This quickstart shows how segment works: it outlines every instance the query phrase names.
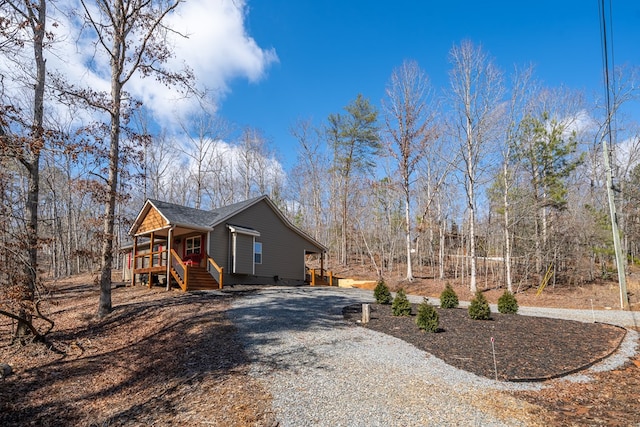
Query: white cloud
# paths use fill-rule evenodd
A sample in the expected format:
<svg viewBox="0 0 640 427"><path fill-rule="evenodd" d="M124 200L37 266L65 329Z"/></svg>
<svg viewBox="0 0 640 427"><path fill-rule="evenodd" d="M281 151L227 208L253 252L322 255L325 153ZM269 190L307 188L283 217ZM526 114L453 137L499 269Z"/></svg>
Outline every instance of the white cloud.
<svg viewBox="0 0 640 427"><path fill-rule="evenodd" d="M640 136L633 136L624 140L617 145L615 154L616 154L617 163L620 167L625 175L632 171L633 168L640 163Z"/></svg>
<svg viewBox="0 0 640 427"><path fill-rule="evenodd" d="M213 93L218 102L230 91L228 82L239 77L255 83L264 77L269 66L278 60L274 49L262 49L244 28L244 19L245 3L235 0L192 0L181 5L177 12L168 17L167 24L178 33L171 36L171 43L176 56L167 64L174 69L179 69L186 65L194 71L200 88L205 88ZM132 92L141 98L159 120L166 122L193 111L198 105L195 100L182 98L175 92L149 78L143 79L138 78L133 81Z"/></svg>
<svg viewBox="0 0 640 427"><path fill-rule="evenodd" d="M175 12L167 17L166 24L178 33L188 36L184 38L176 34L169 34L169 41L175 55L166 66L173 70L180 70L185 64L194 71L199 89L206 89L214 94L215 102L219 102L230 91L229 82L236 78L245 78L252 82L258 81L264 77L269 66L278 60L275 49L262 49L245 29L244 22L246 6L243 0L190 0L181 4ZM102 51L94 47L95 40L80 35L81 20L67 17L55 12L50 21L55 20L59 25L53 30L60 35L48 60L49 69L58 71L68 77L70 82L97 90L109 91L109 61ZM142 101L158 122L171 126L176 118L192 112L198 105L195 99L184 99L176 90L168 88L152 77L144 78L135 75L125 89ZM66 0L66 7L81 13L81 6L74 0ZM66 10L65 4L58 4L60 10Z"/></svg>
<svg viewBox="0 0 640 427"><path fill-rule="evenodd" d="M585 109L578 111L575 115L566 118L561 121L566 124L566 128L563 136L567 137L573 132L580 134L587 131L592 131L596 130L598 126L597 123Z"/></svg>

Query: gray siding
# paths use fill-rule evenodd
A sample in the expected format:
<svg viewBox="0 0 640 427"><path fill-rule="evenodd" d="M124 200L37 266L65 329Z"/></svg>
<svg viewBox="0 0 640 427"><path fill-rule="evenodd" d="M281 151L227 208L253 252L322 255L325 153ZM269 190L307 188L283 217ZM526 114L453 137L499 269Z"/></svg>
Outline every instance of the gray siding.
<svg viewBox="0 0 640 427"><path fill-rule="evenodd" d="M320 253L322 249L289 228L271 208L267 202L263 200L229 219L225 223L255 229L261 234L255 240L262 243L263 250L262 263L255 265L255 276L272 279L277 276L282 280L302 281L305 277L305 251ZM209 244L209 253L219 265L225 268L225 281L231 284L236 283L247 282L247 278L235 278L228 274L233 271L231 263L231 233L225 224L218 224L210 235ZM251 260L253 261L253 246L250 251Z"/></svg>
<svg viewBox="0 0 640 427"><path fill-rule="evenodd" d="M235 236L235 246L233 256L233 273L240 274L253 274L254 270L253 263L253 255L254 251L253 246L254 237L236 233Z"/></svg>

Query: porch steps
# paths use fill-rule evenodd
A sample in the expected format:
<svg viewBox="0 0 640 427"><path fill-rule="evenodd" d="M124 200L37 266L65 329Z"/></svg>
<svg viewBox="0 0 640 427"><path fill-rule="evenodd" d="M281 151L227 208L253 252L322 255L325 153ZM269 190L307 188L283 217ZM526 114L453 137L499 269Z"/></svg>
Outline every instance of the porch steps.
<svg viewBox="0 0 640 427"><path fill-rule="evenodd" d="M189 269L188 284L188 291L195 290L199 290L218 289L218 283L211 275L206 268L200 267L192 267Z"/></svg>

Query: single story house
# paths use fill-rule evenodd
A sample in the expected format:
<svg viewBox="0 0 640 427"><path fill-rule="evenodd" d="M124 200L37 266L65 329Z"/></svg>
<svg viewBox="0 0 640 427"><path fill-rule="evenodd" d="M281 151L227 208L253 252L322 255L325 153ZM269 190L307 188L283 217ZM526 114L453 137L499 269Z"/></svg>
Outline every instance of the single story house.
<svg viewBox="0 0 640 427"><path fill-rule="evenodd" d="M323 271L323 256L327 248L292 224L267 196L262 196L209 211L197 209L147 198L129 232L134 241L128 264L134 285L137 277L146 277L150 286L155 280L165 280L168 288L175 282L184 290L220 288L227 285L244 284L281 284L292 285L303 284L308 280L306 262L310 254L319 255Z"/></svg>

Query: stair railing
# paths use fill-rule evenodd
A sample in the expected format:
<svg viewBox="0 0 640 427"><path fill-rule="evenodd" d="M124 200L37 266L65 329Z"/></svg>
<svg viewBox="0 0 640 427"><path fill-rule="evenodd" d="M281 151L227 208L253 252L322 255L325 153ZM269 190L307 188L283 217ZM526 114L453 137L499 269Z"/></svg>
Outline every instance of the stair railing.
<svg viewBox="0 0 640 427"><path fill-rule="evenodd" d="M212 257L207 256L208 264L207 269L209 272L215 278L218 283L218 285L219 289L223 289L223 285L224 269L218 265ZM213 266L213 271L209 268L209 264L212 268ZM216 273L214 273L215 270Z"/></svg>
<svg viewBox="0 0 640 427"><path fill-rule="evenodd" d="M171 249L171 258L172 274L174 274L181 288L186 292L188 284L188 265L184 264L179 255L175 251L174 249Z"/></svg>

